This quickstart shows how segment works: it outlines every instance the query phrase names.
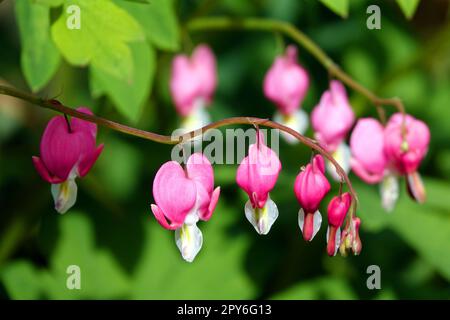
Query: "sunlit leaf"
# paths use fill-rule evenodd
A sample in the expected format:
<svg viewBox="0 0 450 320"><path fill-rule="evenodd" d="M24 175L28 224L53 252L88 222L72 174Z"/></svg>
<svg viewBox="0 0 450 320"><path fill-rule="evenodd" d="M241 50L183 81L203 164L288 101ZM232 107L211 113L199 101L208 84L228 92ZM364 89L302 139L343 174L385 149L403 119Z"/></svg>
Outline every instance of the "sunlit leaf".
<svg viewBox="0 0 450 320"><path fill-rule="evenodd" d="M138 23L124 10L120 8L110 1L106 0L74 0L65 2L64 11L52 27L52 36L58 48L66 60L70 63L77 66L85 66L89 64L98 69L110 75L125 81L132 79L134 70L140 67L133 64L132 53L128 43L135 41L142 41L144 37L143 33ZM65 10L72 5L77 5L80 10L80 29L69 29L67 26L67 20L72 15Z"/></svg>
<svg viewBox="0 0 450 320"><path fill-rule="evenodd" d="M402 11L407 18L410 19L414 16L414 12L415 13L420 2L420 0L396 0Z"/></svg>
<svg viewBox="0 0 450 320"><path fill-rule="evenodd" d="M58 68L60 60L60 56L50 36L50 18L49 14L50 10L48 7L28 1L16 1L16 16L19 28L22 48L21 53L21 64L24 75L29 85L33 91L37 91L43 88L56 72Z"/></svg>
<svg viewBox="0 0 450 320"><path fill-rule="evenodd" d="M337 14L344 18L348 16L349 6L349 1L347 0L320 0L321 2L331 10Z"/></svg>

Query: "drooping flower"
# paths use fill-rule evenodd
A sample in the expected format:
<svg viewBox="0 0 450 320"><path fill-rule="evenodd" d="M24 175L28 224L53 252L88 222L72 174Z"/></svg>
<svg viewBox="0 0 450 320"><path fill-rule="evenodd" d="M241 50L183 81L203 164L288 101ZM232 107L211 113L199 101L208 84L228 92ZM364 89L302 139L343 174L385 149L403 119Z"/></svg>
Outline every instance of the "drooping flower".
<svg viewBox="0 0 450 320"><path fill-rule="evenodd" d="M328 223L329 225L327 231L327 252L329 256L334 256L339 248L341 239L341 232L340 228L343 223L351 204L351 196L348 192L341 195L334 197L330 202L328 206Z"/></svg>
<svg viewBox="0 0 450 320"><path fill-rule="evenodd" d="M331 153L345 171L348 172L350 168L350 151L345 142L346 137L354 122L355 118L352 108L348 100L347 94L344 85L340 82L336 80L331 80L329 89L322 94L319 104L313 110L311 116L312 126L315 132L315 137L318 141L327 151ZM327 168L330 174L337 180L339 179L334 167L328 163Z"/></svg>
<svg viewBox="0 0 450 320"><path fill-rule="evenodd" d="M49 122L42 136L40 146L40 157L33 156L32 160L35 167L38 172L43 179L51 184L51 191L54 201L56 210L60 213L65 213L75 204L77 195L77 186L75 181L76 177L84 177L90 170L96 161L103 149L103 144L96 146L97 125L87 121L75 118L66 121L65 116L55 116ZM81 107L76 110L86 114L93 115L89 108Z"/></svg>
<svg viewBox="0 0 450 320"><path fill-rule="evenodd" d="M279 173L281 170L281 163L276 153L264 144L264 135L258 130L257 132L256 143L250 145L249 149L248 156L244 158L238 168L236 178L237 184L249 195L249 200L245 205L245 213L246 217L258 233L263 235L267 234L278 216L278 210L276 205L270 198L269 193L274 187L278 178Z"/></svg>
<svg viewBox="0 0 450 320"><path fill-rule="evenodd" d="M294 191L301 208L298 214L298 218L299 226L303 234L303 238L307 241L311 241L320 228L322 218L318 209L322 200L329 191L331 187L327 179L324 174L325 170L324 158L320 155L316 155L308 165L300 172L295 181Z"/></svg>
<svg viewBox="0 0 450 320"><path fill-rule="evenodd" d="M190 58L182 53L173 59L170 83L170 90L177 111L183 118L182 127L188 131L197 129L209 123L209 116L205 109L211 102L217 85L217 78L216 61L213 51L206 45L199 45L194 50Z"/></svg>
<svg viewBox="0 0 450 320"><path fill-rule="evenodd" d="M297 50L294 45L288 46L284 55L277 56L274 62L265 77L263 87L265 96L277 106L278 110L274 117L275 121L283 124L301 133L306 131L308 124L308 118L305 112L300 109L302 101L304 100L309 84L309 77L306 71L302 66L298 64L297 57ZM288 135L283 135L290 142L298 142L289 135Z"/></svg>
<svg viewBox="0 0 450 320"><path fill-rule="evenodd" d="M389 120L386 126L384 138L385 146L385 152L388 159L397 172L401 175L405 175L407 179L407 186L411 196L417 201L421 203L425 201L426 196L424 187L419 174L417 170L421 162L427 153L430 140L430 133L429 129L425 123L409 115L403 115L400 113L395 113Z"/></svg>
<svg viewBox="0 0 450 320"><path fill-rule="evenodd" d="M380 192L382 199L382 206L388 211L392 211L399 196L399 185L397 176L390 168L384 149L384 127L380 122L372 118L361 118L357 123L351 135L350 141L351 155L351 165L353 172L361 178L365 182L371 184L379 183L380 187Z"/></svg>
<svg viewBox="0 0 450 320"><path fill-rule="evenodd" d="M195 153L188 158L185 169L177 162L173 161L167 162L161 166L156 175L153 184L153 196L156 203L151 205L151 209L155 217L160 225L169 230L175 230L175 238L176 244L185 260L189 262L193 261L195 257L202 247L203 239L202 233L196 224L200 220L209 220L216 206L220 193L220 187L214 188L214 176L211 164L207 158L200 153Z"/></svg>

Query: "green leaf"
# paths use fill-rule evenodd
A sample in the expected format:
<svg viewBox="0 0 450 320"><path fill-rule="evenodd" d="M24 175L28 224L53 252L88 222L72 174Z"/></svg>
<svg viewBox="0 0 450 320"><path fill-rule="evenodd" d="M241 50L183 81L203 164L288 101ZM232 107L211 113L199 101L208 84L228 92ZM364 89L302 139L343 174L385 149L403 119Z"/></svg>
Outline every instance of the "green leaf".
<svg viewBox="0 0 450 320"><path fill-rule="evenodd" d="M11 299L18 300L24 300L37 299L41 298L41 291L40 278L38 272L30 262L21 260L18 260L6 266L1 272L0 277Z"/></svg>
<svg viewBox="0 0 450 320"><path fill-rule="evenodd" d="M349 1L347 0L320 0L321 2L331 10L345 19L348 15L349 7Z"/></svg>
<svg viewBox="0 0 450 320"><path fill-rule="evenodd" d="M34 0L35 3L41 4L53 7L61 6L64 2L66 0Z"/></svg>
<svg viewBox="0 0 450 320"><path fill-rule="evenodd" d="M398 4L405 16L409 19L411 19L414 15L420 2L420 0L396 0Z"/></svg>
<svg viewBox="0 0 450 320"><path fill-rule="evenodd" d="M329 276L327 277L322 277L317 279L304 282L275 295L270 299L285 300L309 300L326 298L327 299L356 299L356 295L353 291L349 283L341 277Z"/></svg>
<svg viewBox="0 0 450 320"><path fill-rule="evenodd" d="M204 239L203 247L193 263L186 263L181 257L175 243L173 233L164 229L154 221L145 221L146 231L146 241L140 262L136 269L131 299L209 299L213 297L217 299L249 299L255 297L255 286L245 271L245 267L242 262L248 250L248 238L243 234L229 234L235 223L236 216L229 206L225 206L219 202L216 211L217 216L213 215L207 223L199 223L199 227L203 233Z"/></svg>
<svg viewBox="0 0 450 320"><path fill-rule="evenodd" d="M135 41L143 41L144 35L138 23L124 10L107 0L66 0L63 13L52 27L52 36L58 48L67 61L73 65L80 66L90 65L112 76L129 82L133 77L133 73L136 66L133 65L132 53L128 43ZM69 29L66 24L68 18L71 18L72 13L67 13L67 8L71 5L77 5L80 9L80 29Z"/></svg>
<svg viewBox="0 0 450 320"><path fill-rule="evenodd" d="M141 114L142 108L150 93L156 68L156 56L154 51L148 43L143 42L130 44L133 64L139 67L135 71L130 81L127 81L111 77L100 69L93 66L91 68L91 91L94 96L98 96L103 93L107 94L112 100L119 111L125 116L134 122L136 122Z"/></svg>
<svg viewBox="0 0 450 320"><path fill-rule="evenodd" d="M50 25L49 8L45 6L27 1L16 1L15 11L19 29L22 49L21 54L21 64L24 75L27 82L33 91L37 91L43 88L57 71L60 61L60 56L50 36Z"/></svg>
<svg viewBox="0 0 450 320"><path fill-rule="evenodd" d="M174 6L173 0L153 0L146 4L141 4L118 0L114 1L129 12L141 25L147 37L157 48L165 50L174 51L179 50L180 40L179 28Z"/></svg>

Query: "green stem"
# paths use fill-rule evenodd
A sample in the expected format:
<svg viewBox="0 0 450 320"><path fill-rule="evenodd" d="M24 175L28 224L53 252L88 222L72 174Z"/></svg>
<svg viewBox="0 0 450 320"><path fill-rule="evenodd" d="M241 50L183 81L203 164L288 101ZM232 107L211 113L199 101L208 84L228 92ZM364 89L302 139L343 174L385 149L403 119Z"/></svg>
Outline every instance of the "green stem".
<svg viewBox="0 0 450 320"><path fill-rule="evenodd" d="M354 90L360 93L370 100L376 106L390 105L394 107L400 112L404 114L405 110L402 101L398 97L390 98L383 98L379 97L374 93L354 80L346 73L309 37L290 23L278 20L259 18L243 18L243 19L223 17L207 17L203 18L196 18L187 23L187 29L191 31L217 30L222 31L237 29L260 31L277 32L284 34L292 39L307 50L313 56L319 61L330 74L343 82Z"/></svg>
<svg viewBox="0 0 450 320"><path fill-rule="evenodd" d="M346 182L347 186L352 197L352 201L355 211L358 202L356 193L346 173L333 157L325 149L321 147L317 141L302 135L295 130L271 120L253 117L235 117L223 119L212 123L194 131L189 132L185 134L176 136L165 136L131 127L100 117L79 112L69 107L65 106L55 99L46 100L10 87L0 85L0 94L15 97L40 107L53 110L74 117L78 118L130 135L160 143L173 145L186 142L198 136L202 135L208 130L236 124L263 126L279 130L287 133L293 136L303 144L319 153L327 159L333 164L342 180Z"/></svg>

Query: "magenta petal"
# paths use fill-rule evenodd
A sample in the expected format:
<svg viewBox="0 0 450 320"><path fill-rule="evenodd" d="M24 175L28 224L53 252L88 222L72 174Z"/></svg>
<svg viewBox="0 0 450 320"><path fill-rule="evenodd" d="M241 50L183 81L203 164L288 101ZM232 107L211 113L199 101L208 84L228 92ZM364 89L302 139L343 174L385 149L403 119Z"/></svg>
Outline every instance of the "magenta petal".
<svg viewBox="0 0 450 320"><path fill-rule="evenodd" d="M374 174L367 171L365 167L357 160L353 158L349 161L351 161L351 167L354 173L361 179L365 182L369 184L374 184L378 183L382 181L384 177L384 173L383 172Z"/></svg>
<svg viewBox="0 0 450 320"><path fill-rule="evenodd" d="M46 181L52 184L57 184L62 182L65 181L57 177L51 176L41 159L39 157L33 156L32 159L34 165L36 169L42 178Z"/></svg>
<svg viewBox="0 0 450 320"><path fill-rule="evenodd" d="M188 159L186 165L186 169L188 178L197 182L201 184L209 194L213 191L214 183L214 175L212 166L210 162L207 157L200 153L193 153Z"/></svg>
<svg viewBox="0 0 450 320"><path fill-rule="evenodd" d="M90 170L97 160L103 150L104 146L104 144L100 144L95 151L86 157L81 159L78 168L78 172L80 177L84 177Z"/></svg>
<svg viewBox="0 0 450 320"><path fill-rule="evenodd" d="M151 205L151 209L155 217L160 225L166 229L170 230L174 230L180 227L181 227L182 224L173 224L175 223L169 224L163 213L158 206L157 206L153 204Z"/></svg>
<svg viewBox="0 0 450 320"><path fill-rule="evenodd" d="M153 182L153 194L156 204L167 219L169 219L173 225L181 225L184 221L188 213L194 208L196 201L197 191L195 182L187 178L185 173L180 164L174 161L169 161L162 165L158 171Z"/></svg>
<svg viewBox="0 0 450 320"><path fill-rule="evenodd" d="M249 149L249 154L241 163L238 168L236 179L238 185L248 194L253 207L263 208L268 197L268 194L274 187L278 178L279 173L281 170L281 163L276 153L265 145L261 135L259 134L259 142L251 145Z"/></svg>
<svg viewBox="0 0 450 320"><path fill-rule="evenodd" d="M200 216L200 219L206 221L210 219L214 211L218 201L220 194L220 187L217 187L212 193L209 205L207 212L205 215Z"/></svg>
<svg viewBox="0 0 450 320"><path fill-rule="evenodd" d="M84 120L76 118L72 118L71 121L71 126L74 132L75 131L83 131L90 132L94 138L95 139L96 139L97 133L97 125L94 123ZM89 108L85 107L80 107L76 109L79 112L84 113L88 115L93 115L92 111Z"/></svg>

